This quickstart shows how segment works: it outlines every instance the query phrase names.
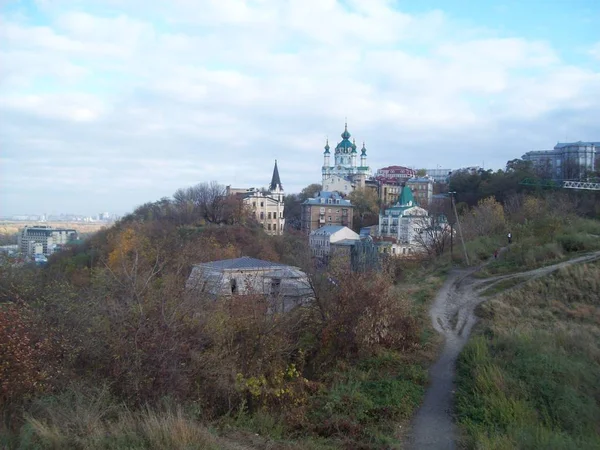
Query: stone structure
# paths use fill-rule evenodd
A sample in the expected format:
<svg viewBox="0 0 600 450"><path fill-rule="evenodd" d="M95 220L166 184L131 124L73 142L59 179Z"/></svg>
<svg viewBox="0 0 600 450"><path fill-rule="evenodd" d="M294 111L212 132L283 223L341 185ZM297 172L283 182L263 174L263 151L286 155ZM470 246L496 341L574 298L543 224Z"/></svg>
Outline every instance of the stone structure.
<svg viewBox="0 0 600 450"><path fill-rule="evenodd" d="M240 258L216 261L194 265L191 273L186 283L186 288L195 295L215 298L222 297L258 295L267 297L269 303L269 309L274 312L285 312L297 306L301 305L313 296L313 291L307 275L296 267L244 256Z"/></svg>
<svg viewBox="0 0 600 450"><path fill-rule="evenodd" d="M364 143L361 149L360 162L358 160L359 157L354 139L350 141L351 134L348 131L346 122L344 131L341 135L342 139L336 146L334 150L334 164L332 165L330 159L330 147L327 140L324 150L324 163L322 169L322 186L324 191L335 191L347 195L355 189L364 187L366 179L371 176L371 170L367 163L367 150Z"/></svg>
<svg viewBox="0 0 600 450"><path fill-rule="evenodd" d="M309 234L313 231L326 225L336 225L352 227L353 215L353 207L350 201L345 199L337 192L329 192L321 191L313 198L308 199L303 202L301 213L301 228L304 233Z"/></svg>

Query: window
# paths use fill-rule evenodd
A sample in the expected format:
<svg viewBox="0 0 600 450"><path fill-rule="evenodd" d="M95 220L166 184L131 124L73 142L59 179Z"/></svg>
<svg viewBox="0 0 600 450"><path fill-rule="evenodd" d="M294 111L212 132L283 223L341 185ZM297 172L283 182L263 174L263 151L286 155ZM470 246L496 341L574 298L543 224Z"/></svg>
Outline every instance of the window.
<svg viewBox="0 0 600 450"><path fill-rule="evenodd" d="M332 220L332 218L330 215L328 218L329 222L333 221Z"/></svg>
<svg viewBox="0 0 600 450"><path fill-rule="evenodd" d="M270 212L268 212L268 219L271 219L272 217L272 213Z"/></svg>
<svg viewBox="0 0 600 450"><path fill-rule="evenodd" d="M279 278L273 278L271 281L271 295L276 296L278 296L280 292L281 283L281 279Z"/></svg>
<svg viewBox="0 0 600 450"><path fill-rule="evenodd" d="M252 205L255 209L256 207L256 202L253 202Z"/></svg>
<svg viewBox="0 0 600 450"><path fill-rule="evenodd" d="M277 224L275 222L273 225L273 230L275 230L276 232L277 228Z"/></svg>
<svg viewBox="0 0 600 450"><path fill-rule="evenodd" d="M264 207L264 202L261 202L260 205L262 207Z"/></svg>
<svg viewBox="0 0 600 450"><path fill-rule="evenodd" d="M270 230L271 230L271 224L269 224L271 223L267 224L267 229Z"/></svg>
<svg viewBox="0 0 600 450"><path fill-rule="evenodd" d="M238 294L237 293L237 282L235 278L234 278L230 280L231 291L232 295Z"/></svg>
<svg viewBox="0 0 600 450"><path fill-rule="evenodd" d="M263 220L264 220L264 212L260 212L260 219Z"/></svg>

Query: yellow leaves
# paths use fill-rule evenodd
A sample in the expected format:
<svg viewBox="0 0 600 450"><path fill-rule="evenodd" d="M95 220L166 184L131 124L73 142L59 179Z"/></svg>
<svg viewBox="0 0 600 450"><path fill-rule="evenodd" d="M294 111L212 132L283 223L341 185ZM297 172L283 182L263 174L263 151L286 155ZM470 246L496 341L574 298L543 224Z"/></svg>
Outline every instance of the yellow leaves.
<svg viewBox="0 0 600 450"><path fill-rule="evenodd" d="M260 401L264 405L275 402L283 402L286 404L301 405L306 399L306 394L302 388L305 385L310 382L302 376L293 363L287 366L284 370L280 369L275 371L271 376L260 375L246 378L240 373L236 374L235 386L238 392L247 392L256 400Z"/></svg>

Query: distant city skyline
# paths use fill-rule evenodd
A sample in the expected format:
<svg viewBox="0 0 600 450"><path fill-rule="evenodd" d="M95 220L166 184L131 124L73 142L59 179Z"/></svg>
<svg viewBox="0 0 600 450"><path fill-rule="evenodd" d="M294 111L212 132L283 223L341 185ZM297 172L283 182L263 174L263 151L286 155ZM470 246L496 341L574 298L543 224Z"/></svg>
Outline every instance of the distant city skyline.
<svg viewBox="0 0 600 450"><path fill-rule="evenodd" d="M314 0L212 1L25 0L2 2L0 8L0 216L68 211L91 216L107 209L121 215L142 204L170 196L179 188L212 181L236 187L265 187L276 158L285 193L299 192L307 184L320 182L325 140L333 147L340 141L346 116L349 130L361 146L365 140L372 170L392 165L420 168L482 166L496 170L529 151L551 149L559 141L600 141L600 31L600 3L590 0L563 2L482 1L474 3L458 0L415 2L383 0Z"/></svg>

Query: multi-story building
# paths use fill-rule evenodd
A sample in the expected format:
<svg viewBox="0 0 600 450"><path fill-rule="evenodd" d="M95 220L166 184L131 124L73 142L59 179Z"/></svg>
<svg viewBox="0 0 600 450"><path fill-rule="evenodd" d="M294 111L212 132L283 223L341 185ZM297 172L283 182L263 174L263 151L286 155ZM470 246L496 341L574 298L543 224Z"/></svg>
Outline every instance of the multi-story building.
<svg viewBox="0 0 600 450"><path fill-rule="evenodd" d="M432 200L434 185L434 179L428 176L423 177L418 177L412 178L406 181L406 186L410 188L414 197L414 199L419 206L426 208L429 206Z"/></svg>
<svg viewBox="0 0 600 450"><path fill-rule="evenodd" d="M353 219L353 207L350 201L341 197L338 192L329 192L321 191L313 198L308 199L303 202L301 213L301 228L307 235L313 231L326 225L336 225L352 227Z"/></svg>
<svg viewBox="0 0 600 450"><path fill-rule="evenodd" d="M378 235L384 238L393 238L396 243L409 245L417 248L418 244L417 235L426 224L426 220L428 213L425 209L417 206L410 187L404 186L402 190L397 203L393 206L385 209L380 213Z"/></svg>
<svg viewBox="0 0 600 450"><path fill-rule="evenodd" d="M383 184L391 185L395 185L399 186L406 182L407 180L416 176L416 171L413 169L401 166L390 166L378 170L376 174L376 180Z"/></svg>
<svg viewBox="0 0 600 450"><path fill-rule="evenodd" d="M272 235L279 235L283 234L285 225L284 212L284 191L281 182L278 170L277 161L275 161L271 183L268 190L230 188L232 187L227 185L227 191L228 195L236 195L242 197L242 201L253 213L256 219L263 227L266 233Z"/></svg>
<svg viewBox="0 0 600 450"><path fill-rule="evenodd" d="M327 257L336 252L335 250L334 244L343 242L345 244L351 241L355 241L360 239L359 235L348 227L337 225L326 225L311 232L309 236L309 245L313 256L320 257Z"/></svg>
<svg viewBox="0 0 600 450"><path fill-rule="evenodd" d="M554 179L563 180L583 178L587 173L597 171L596 160L600 152L600 142L585 142L579 141L572 143L557 143L553 150L532 151L528 152L522 156L523 160L532 162L535 169L543 176Z"/></svg>
<svg viewBox="0 0 600 450"><path fill-rule="evenodd" d="M344 131L341 135L342 139L336 146L334 152L334 164L330 165L330 147L327 140L324 150L324 163L322 169L322 186L324 191L336 191L346 195L355 189L364 187L366 179L371 176L371 170L367 163L367 150L364 143L361 150L359 166L357 147L354 139L350 141L351 134L348 131L346 122Z"/></svg>
<svg viewBox="0 0 600 450"><path fill-rule="evenodd" d="M439 169L426 169L426 175L432 178L433 178L434 182L437 183L448 183L449 181L450 175L452 171L451 169L441 169L437 168Z"/></svg>
<svg viewBox="0 0 600 450"><path fill-rule="evenodd" d="M64 245L72 241L77 239L77 231L73 229L60 229L45 225L37 226L25 226L20 232L18 238L18 245L21 253L29 256L33 256L37 254L49 255L60 249Z"/></svg>

